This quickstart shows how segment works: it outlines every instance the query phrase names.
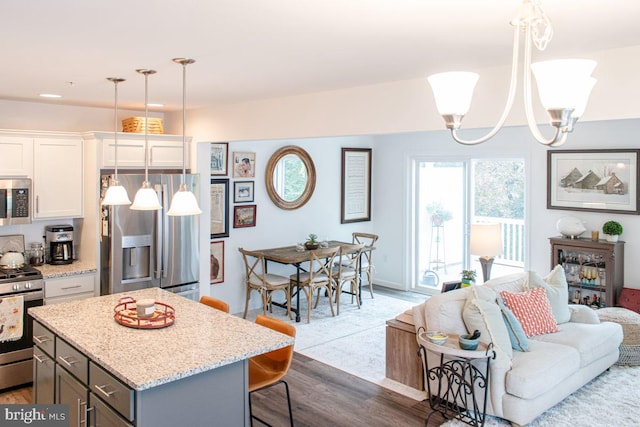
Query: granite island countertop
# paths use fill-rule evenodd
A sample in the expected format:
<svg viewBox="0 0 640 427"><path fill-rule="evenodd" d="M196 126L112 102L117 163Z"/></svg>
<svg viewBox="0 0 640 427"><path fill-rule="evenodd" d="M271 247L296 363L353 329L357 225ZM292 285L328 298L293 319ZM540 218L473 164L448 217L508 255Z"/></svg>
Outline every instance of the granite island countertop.
<svg viewBox="0 0 640 427"><path fill-rule="evenodd" d="M294 344L294 338L158 288L151 288L141 290L51 305L29 308L28 312L34 318L133 389L141 391L246 359L252 356ZM175 310L175 324L161 329L136 329L122 326L113 319L114 308L125 294L139 300L148 298L171 305Z"/></svg>
<svg viewBox="0 0 640 427"><path fill-rule="evenodd" d="M74 260L71 264L59 265L55 265L45 264L34 267L42 273L44 279L73 276L81 274L94 273L97 271L95 263L91 263L80 260Z"/></svg>

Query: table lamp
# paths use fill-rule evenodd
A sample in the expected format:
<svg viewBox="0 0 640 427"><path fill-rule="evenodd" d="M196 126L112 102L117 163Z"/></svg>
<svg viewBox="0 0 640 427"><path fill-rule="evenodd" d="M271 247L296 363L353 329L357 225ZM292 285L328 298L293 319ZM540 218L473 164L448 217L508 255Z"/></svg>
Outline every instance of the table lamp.
<svg viewBox="0 0 640 427"><path fill-rule="evenodd" d="M470 251L472 255L478 255L482 268L484 282L488 281L490 277L491 268L495 257L503 252L502 234L500 224L472 224L470 236Z"/></svg>

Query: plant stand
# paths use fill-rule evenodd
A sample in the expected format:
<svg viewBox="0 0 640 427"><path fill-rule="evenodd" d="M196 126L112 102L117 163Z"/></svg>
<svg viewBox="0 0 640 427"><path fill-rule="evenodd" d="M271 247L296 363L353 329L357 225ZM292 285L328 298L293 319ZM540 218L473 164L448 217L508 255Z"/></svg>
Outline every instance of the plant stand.
<svg viewBox="0 0 640 427"><path fill-rule="evenodd" d="M429 270L439 270L441 267L447 274L446 263L446 257L444 237L445 237L443 223L437 224L432 221L430 245L429 250ZM440 258L440 254L442 254L442 258ZM435 252L435 257L433 256Z"/></svg>

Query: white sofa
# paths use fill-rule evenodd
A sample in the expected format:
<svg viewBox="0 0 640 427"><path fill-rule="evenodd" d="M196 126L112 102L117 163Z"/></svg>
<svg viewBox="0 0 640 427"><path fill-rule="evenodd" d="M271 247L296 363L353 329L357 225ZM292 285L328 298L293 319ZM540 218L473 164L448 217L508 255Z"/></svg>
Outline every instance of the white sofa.
<svg viewBox="0 0 640 427"><path fill-rule="evenodd" d="M569 305L565 278L563 270L559 266L544 279L534 273L519 273L490 280L481 286L465 288L436 295L413 309L416 332L423 330L437 330L455 334L465 334L471 332L465 323L468 319L465 305L480 298L488 301L487 309L493 310L492 304L496 305L495 298L503 290L511 292L524 292L536 287L544 287L560 331L527 338L529 351L514 351L508 339L505 345L503 335L507 327L503 322L504 330L493 320L483 318L488 328L481 337L481 341L494 343L497 356L490 364L490 378L488 391L487 414L509 420L512 424L525 425L606 370L617 361L623 336L621 326L615 323L599 321L594 310L585 306ZM430 366L434 366L438 361L430 355Z"/></svg>

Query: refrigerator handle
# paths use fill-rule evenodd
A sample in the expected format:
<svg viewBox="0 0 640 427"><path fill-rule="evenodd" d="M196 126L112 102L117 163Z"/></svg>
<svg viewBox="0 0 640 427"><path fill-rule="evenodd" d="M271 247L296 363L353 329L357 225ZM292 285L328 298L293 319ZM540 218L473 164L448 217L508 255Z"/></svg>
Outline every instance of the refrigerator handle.
<svg viewBox="0 0 640 427"><path fill-rule="evenodd" d="M169 216L165 214L170 209L169 202L169 197L167 189L167 184L162 184L162 203L163 207L161 217L162 215L162 228L164 233L168 234L169 230ZM167 273L169 262L169 247L168 238L164 238L162 242L163 249L162 270L162 277L165 278L167 277Z"/></svg>
<svg viewBox="0 0 640 427"><path fill-rule="evenodd" d="M155 278L160 278L161 274L164 269L164 265L162 261L162 253L164 238L163 213L163 209L156 210L156 251L155 274ZM155 190L159 200L162 200L162 190L160 185L156 185Z"/></svg>

